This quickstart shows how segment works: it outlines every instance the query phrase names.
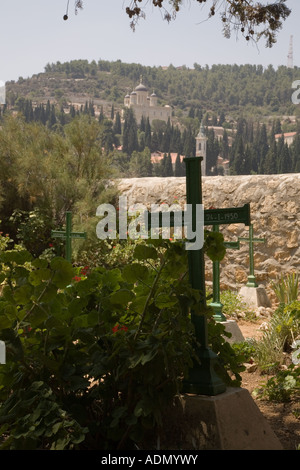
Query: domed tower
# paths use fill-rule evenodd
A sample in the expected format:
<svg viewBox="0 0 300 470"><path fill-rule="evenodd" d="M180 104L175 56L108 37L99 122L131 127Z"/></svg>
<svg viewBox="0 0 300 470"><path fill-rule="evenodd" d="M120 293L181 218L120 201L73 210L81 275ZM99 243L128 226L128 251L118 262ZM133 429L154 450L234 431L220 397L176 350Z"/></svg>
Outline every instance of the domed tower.
<svg viewBox="0 0 300 470"><path fill-rule="evenodd" d="M154 91L153 92L150 97L150 106L157 106L157 96Z"/></svg>
<svg viewBox="0 0 300 470"><path fill-rule="evenodd" d="M128 94L127 93L124 99L124 106L129 107L130 103L130 95Z"/></svg>
<svg viewBox="0 0 300 470"><path fill-rule="evenodd" d="M135 90L137 97L137 102L135 102L139 105L147 105L147 101L148 91L147 87L142 83L142 76L140 79L140 83L135 89Z"/></svg>
<svg viewBox="0 0 300 470"><path fill-rule="evenodd" d="M130 95L130 104L137 104L137 93L134 91L132 91Z"/></svg>
<svg viewBox="0 0 300 470"><path fill-rule="evenodd" d="M202 176L206 176L206 158L207 142L207 138L205 134L205 130L202 121L200 127L197 137L196 135L196 157L203 157L202 164L201 163L202 172Z"/></svg>

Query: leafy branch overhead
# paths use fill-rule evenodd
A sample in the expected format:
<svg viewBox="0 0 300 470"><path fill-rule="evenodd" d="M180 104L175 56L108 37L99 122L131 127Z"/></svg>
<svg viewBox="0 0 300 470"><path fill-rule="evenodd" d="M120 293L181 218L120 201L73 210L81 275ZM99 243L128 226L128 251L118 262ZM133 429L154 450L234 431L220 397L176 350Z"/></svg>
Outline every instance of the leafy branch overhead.
<svg viewBox="0 0 300 470"><path fill-rule="evenodd" d="M276 41L276 35L282 27L282 22L290 15L291 11L286 5L286 0L276 0L269 4L266 2L260 2L253 0L191 0L187 1L181 0L127 0L126 12L131 20L130 26L134 30L140 18L146 18L146 6L150 4L161 9L163 18L168 21L175 19L177 14L185 4L189 4L196 1L203 6L207 4L209 9L208 16L210 18L218 13L222 21L224 37L229 38L232 32L241 33L247 41L251 40L258 41L261 37L265 38L267 47L271 47ZM75 0L75 12L83 6L83 1Z"/></svg>

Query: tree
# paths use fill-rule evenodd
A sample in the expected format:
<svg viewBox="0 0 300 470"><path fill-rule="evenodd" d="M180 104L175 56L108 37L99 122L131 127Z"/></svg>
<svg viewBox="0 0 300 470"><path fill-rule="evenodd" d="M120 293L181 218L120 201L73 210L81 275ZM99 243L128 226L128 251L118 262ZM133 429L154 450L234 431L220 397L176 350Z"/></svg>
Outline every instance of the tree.
<svg viewBox="0 0 300 470"><path fill-rule="evenodd" d="M287 19L291 11L285 4L286 0L274 0L271 4L264 5L260 2L255 0L193 0L200 4L207 3L210 7L208 17L213 17L217 11L220 14L223 27L223 33L226 38L230 37L232 32L240 32L248 42L251 39L257 42L261 37L265 38L267 47L271 47L276 41L276 35L282 27L282 22ZM160 8L163 12L163 18L169 22L174 19L184 3L183 0L127 0L126 12L131 20L130 25L134 31L140 18L146 18L146 6L149 2L155 7ZM83 4L82 0L75 0L75 11L82 8ZM68 15L64 14L64 19L68 20Z"/></svg>
<svg viewBox="0 0 300 470"><path fill-rule="evenodd" d="M185 173L184 168L184 163L181 161L180 154L178 153L175 161L174 176L178 177L183 176L184 176Z"/></svg>
<svg viewBox="0 0 300 470"><path fill-rule="evenodd" d="M164 176L173 176L173 170L171 156L169 152L165 159L164 174L165 172Z"/></svg>
<svg viewBox="0 0 300 470"><path fill-rule="evenodd" d="M262 172L265 174L276 174L277 172L277 146L274 136L273 138L270 147L266 155L264 162L263 161Z"/></svg>
<svg viewBox="0 0 300 470"><path fill-rule="evenodd" d="M134 151L130 159L129 166L129 172L130 176L135 177L147 177L152 176L152 170L151 155L150 151L147 147L141 152Z"/></svg>
<svg viewBox="0 0 300 470"><path fill-rule="evenodd" d="M113 127L113 129L115 134L121 134L122 130L121 132L121 120L119 111L117 111L115 115L114 129Z"/></svg>
<svg viewBox="0 0 300 470"><path fill-rule="evenodd" d="M138 151L139 149L137 133L137 123L133 111L130 107L125 110L124 120L123 137L123 151L129 155L131 155L134 150Z"/></svg>
<svg viewBox="0 0 300 470"><path fill-rule="evenodd" d="M216 171L217 165L217 160L219 153L219 144L217 139L215 139L214 130L212 129L211 128L208 132L207 136L208 138L207 142L206 161L208 175L212 170L213 167Z"/></svg>

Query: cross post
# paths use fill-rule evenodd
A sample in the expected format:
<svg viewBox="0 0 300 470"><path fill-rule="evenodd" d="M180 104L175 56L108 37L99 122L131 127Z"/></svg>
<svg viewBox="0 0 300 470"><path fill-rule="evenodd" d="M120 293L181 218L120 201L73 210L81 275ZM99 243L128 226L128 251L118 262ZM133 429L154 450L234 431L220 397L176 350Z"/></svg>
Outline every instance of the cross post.
<svg viewBox="0 0 300 470"><path fill-rule="evenodd" d="M68 211L66 213L66 230L64 231L58 231L52 230L50 235L54 238L60 238L65 240L65 256L67 260L71 263L72 257L72 239L85 239L86 237L86 232L72 232L72 212Z"/></svg>
<svg viewBox="0 0 300 470"><path fill-rule="evenodd" d="M216 373L214 367L218 359L217 355L208 347L208 337L206 313L205 278L205 271L204 252L202 247L200 250L188 250L189 277L192 288L199 290L201 295L199 309L191 312L191 319L194 325L197 344L195 352L198 360L195 360L192 368L189 372L188 376L183 382L183 392L210 395L216 395L222 393L226 390L226 386ZM189 157L184 159L186 166L186 191L187 203L192 205L192 228L194 232L196 228L196 204L202 204L201 161L202 157Z"/></svg>
<svg viewBox="0 0 300 470"><path fill-rule="evenodd" d="M256 280L254 272L254 246L253 248L254 243L265 243L265 238L259 238L253 237L253 224L250 224L249 229L249 237L239 237L238 240L242 242L245 242L249 243L249 258L250 270L250 274L248 277L248 281L246 285L248 287L257 287L258 285L256 282Z"/></svg>
<svg viewBox="0 0 300 470"><path fill-rule="evenodd" d="M213 308L214 312L213 317L215 321L220 322L225 322L226 318L223 312L223 305L220 300L220 261L213 261L213 301L208 305ZM224 241L223 243L225 248L232 249L236 249L236 250L240 249L240 241L234 241L230 242ZM219 230L219 225L213 225L213 231L218 232Z"/></svg>
<svg viewBox="0 0 300 470"><path fill-rule="evenodd" d="M192 287L200 292L200 301L198 306L191 311L191 320L195 329L196 345L194 349L196 358L193 362L193 367L189 370L188 377L183 380L183 392L213 396L222 393L226 390L226 386L215 371L215 366L218 362L218 356L209 348L208 343L207 316L206 318L207 308L205 290L205 272L204 249L200 249L188 250L189 281ZM187 203L192 209L192 232L195 233L196 229L196 211L197 205L202 205L202 196L201 165L202 157L188 157L184 159L186 166L186 193ZM213 226L223 224L243 223L246 225L250 225L250 204L245 204L244 206L235 208L209 209L204 211L204 225ZM152 221L152 215L147 210L145 213L145 223L149 230L151 226L162 228L164 225L163 214L161 211ZM177 225L182 226L186 225L184 210L178 213L170 211L169 215L168 224L174 227Z"/></svg>

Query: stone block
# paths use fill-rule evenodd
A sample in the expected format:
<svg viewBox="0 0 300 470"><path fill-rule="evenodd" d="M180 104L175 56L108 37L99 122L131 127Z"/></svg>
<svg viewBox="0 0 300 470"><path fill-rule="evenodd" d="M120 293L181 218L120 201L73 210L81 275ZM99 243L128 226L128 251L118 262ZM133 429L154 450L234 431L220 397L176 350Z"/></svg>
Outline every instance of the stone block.
<svg viewBox="0 0 300 470"><path fill-rule="evenodd" d="M232 334L230 335L233 335L229 338L226 337L226 340L230 343L237 343L246 341L236 321L232 320L227 320L221 323L224 325L226 331Z"/></svg>
<svg viewBox="0 0 300 470"><path fill-rule="evenodd" d="M240 289L239 294L243 299L249 306L250 307L255 308L255 309L261 306L266 307L271 307L271 303L264 286L252 287L244 286Z"/></svg>
<svg viewBox="0 0 300 470"><path fill-rule="evenodd" d="M228 388L225 392L216 396L192 395L181 395L176 403L172 408L167 410L163 425L163 435L161 441L161 449L172 450L178 449L183 450L282 450L282 446L274 432L262 414L248 391L242 388Z"/></svg>

